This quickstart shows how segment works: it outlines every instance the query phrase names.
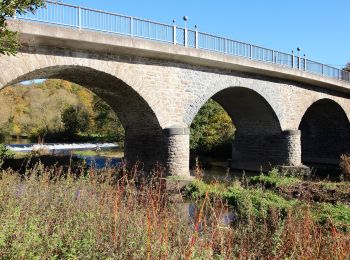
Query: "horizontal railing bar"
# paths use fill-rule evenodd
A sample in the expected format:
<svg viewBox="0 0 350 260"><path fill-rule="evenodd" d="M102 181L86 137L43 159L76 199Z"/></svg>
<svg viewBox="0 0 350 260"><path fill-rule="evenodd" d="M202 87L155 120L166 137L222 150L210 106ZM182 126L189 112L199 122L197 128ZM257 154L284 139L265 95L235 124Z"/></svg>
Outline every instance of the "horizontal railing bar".
<svg viewBox="0 0 350 260"><path fill-rule="evenodd" d="M47 0L46 2L49 3L64 6L71 7L83 10L90 11L98 13L107 14L115 16L118 16L126 18L134 18L134 17L121 14L105 11L96 9L83 7L75 5L59 2Z"/></svg>
<svg viewBox="0 0 350 260"><path fill-rule="evenodd" d="M55 25L63 26L67 27L78 28L78 26L76 25L72 25L64 23L52 22L47 21L49 22L44 21L46 22L44 23ZM34 19L28 18L20 18L21 20L25 20L38 22L39 21ZM95 29L87 28L83 28L86 29L93 30Z"/></svg>
<svg viewBox="0 0 350 260"><path fill-rule="evenodd" d="M248 43L242 42L235 40L220 36L213 35L208 33L200 32L199 33L199 34L211 37L218 38L224 40L226 40L242 44L249 45Z"/></svg>
<svg viewBox="0 0 350 260"><path fill-rule="evenodd" d="M115 13L101 10L97 9L82 7L75 5L58 2L48 0L45 2L49 3L59 5L76 8L78 9L79 8L82 10L90 11L98 13L106 14L126 18L137 20L150 23L162 25L170 27L174 27L171 25L159 22L149 20L137 17L130 16L118 13ZM180 28L179 26L178 28Z"/></svg>
<svg viewBox="0 0 350 260"><path fill-rule="evenodd" d="M149 23L154 24L165 26L171 28L174 26L172 25L166 24L164 23L156 22L148 20L146 20L139 18L133 17L131 18L137 21L140 21ZM178 27L176 28L181 28L179 27Z"/></svg>

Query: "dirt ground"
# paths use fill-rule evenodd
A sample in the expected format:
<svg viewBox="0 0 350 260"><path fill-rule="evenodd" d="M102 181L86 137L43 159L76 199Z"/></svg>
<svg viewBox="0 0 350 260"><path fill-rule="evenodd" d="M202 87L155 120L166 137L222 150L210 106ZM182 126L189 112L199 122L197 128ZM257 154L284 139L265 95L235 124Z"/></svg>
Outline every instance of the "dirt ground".
<svg viewBox="0 0 350 260"><path fill-rule="evenodd" d="M284 186L275 188L275 191L286 198L290 199L294 198L303 200L308 201L321 202L325 202L332 203L341 202L350 206L350 182L341 182L337 183L325 182L319 182L305 181L300 183L288 186Z"/></svg>

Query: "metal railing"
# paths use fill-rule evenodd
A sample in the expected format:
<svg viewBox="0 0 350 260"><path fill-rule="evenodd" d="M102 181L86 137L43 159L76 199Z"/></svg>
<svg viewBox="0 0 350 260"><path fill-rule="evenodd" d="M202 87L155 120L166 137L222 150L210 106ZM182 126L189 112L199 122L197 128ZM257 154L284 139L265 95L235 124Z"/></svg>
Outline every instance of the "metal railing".
<svg viewBox="0 0 350 260"><path fill-rule="evenodd" d="M153 40L172 44L218 52L234 56L238 56L254 60L288 67L332 78L343 81L350 82L350 72L339 69L292 54L285 53L221 37L199 32L197 28L194 30L178 27L174 24L170 25L118 14L86 8L58 2L47 1L45 7L37 10L35 14L29 13L17 16L16 19L20 19L53 24L78 28L125 35Z"/></svg>

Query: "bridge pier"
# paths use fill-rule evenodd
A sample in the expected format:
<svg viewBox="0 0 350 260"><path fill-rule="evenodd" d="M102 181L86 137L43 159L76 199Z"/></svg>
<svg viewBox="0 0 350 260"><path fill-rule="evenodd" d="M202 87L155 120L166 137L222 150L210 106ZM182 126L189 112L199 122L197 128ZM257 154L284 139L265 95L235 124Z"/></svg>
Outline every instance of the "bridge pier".
<svg viewBox="0 0 350 260"><path fill-rule="evenodd" d="M266 134L241 134L237 133L233 142L232 149L232 161L231 168L255 171L266 171L270 169L274 166L298 167L302 166L301 159L301 150L300 131L296 130L288 130L280 133Z"/></svg>
<svg viewBox="0 0 350 260"><path fill-rule="evenodd" d="M287 166L292 166L297 167L302 165L301 156L301 131L299 130L287 130L282 132L282 148L281 153L282 157L281 159L282 165Z"/></svg>
<svg viewBox="0 0 350 260"><path fill-rule="evenodd" d="M190 132L189 128L173 127L164 129L164 134L166 139L167 155L166 166L167 164L167 174L170 176L176 176L186 178L190 178L189 163L190 152L189 148L190 140L190 135L189 137Z"/></svg>

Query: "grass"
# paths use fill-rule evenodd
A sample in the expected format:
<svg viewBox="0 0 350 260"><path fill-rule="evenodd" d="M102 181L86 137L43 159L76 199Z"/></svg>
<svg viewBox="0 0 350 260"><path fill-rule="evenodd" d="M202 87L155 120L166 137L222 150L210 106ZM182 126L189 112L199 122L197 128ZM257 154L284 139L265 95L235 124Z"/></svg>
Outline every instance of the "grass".
<svg viewBox="0 0 350 260"><path fill-rule="evenodd" d="M340 203L333 204L329 203L315 203L317 204L313 207L317 210L314 211L314 218L322 222L325 222L329 220L335 223L338 223L342 225L350 231L350 209L347 205Z"/></svg>
<svg viewBox="0 0 350 260"><path fill-rule="evenodd" d="M287 200L271 191L264 191L259 188L243 188L237 180L232 185L226 186L223 184L207 184L201 181L194 181L187 188L187 194L193 198L191 199L203 198L207 193L210 198L222 200L234 207L234 209L238 217L242 220L246 220L253 216L253 217L261 219L266 217L272 210L280 214L284 215L297 204L297 200Z"/></svg>
<svg viewBox="0 0 350 260"><path fill-rule="evenodd" d="M23 152L14 152L14 154L13 158L16 159L23 159L28 158L35 155L31 154L33 153Z"/></svg>
<svg viewBox="0 0 350 260"><path fill-rule="evenodd" d="M86 156L97 156L112 157L116 157L120 158L124 157L124 152L119 150L115 151L116 150L104 150L100 151L92 150L85 150L83 151L73 151L74 156L75 155Z"/></svg>
<svg viewBox="0 0 350 260"><path fill-rule="evenodd" d="M229 185L217 184L209 185L197 180L187 188L194 204L194 214L190 217L183 211L185 204L172 202L172 194L167 193L162 180L164 169L158 167L150 173L151 177L145 178L137 165L128 170L125 164L116 169L105 169L101 171L81 169L75 172L57 167L46 167L41 164L27 170L25 176L9 170L0 173L0 259L189 259L346 259L350 254L350 233L344 229L340 229L327 217L337 215L340 221L348 221L348 209L341 205L330 205L322 204L324 214L321 222L314 218L314 206L284 199L275 193L258 188L248 188L237 181ZM228 203L234 205L238 214L231 225L224 224L222 220L229 210Z"/></svg>
<svg viewBox="0 0 350 260"><path fill-rule="evenodd" d="M263 174L263 173L259 176L255 176L250 178L249 180L251 184L263 184L264 186L271 187L275 188L276 187L288 186L296 184L301 183L301 180L299 178L287 176L283 176L277 169L274 169L271 171L266 175Z"/></svg>

